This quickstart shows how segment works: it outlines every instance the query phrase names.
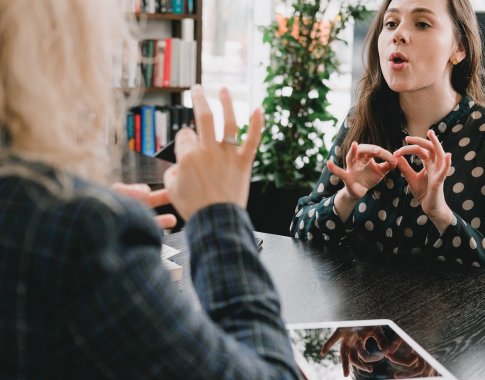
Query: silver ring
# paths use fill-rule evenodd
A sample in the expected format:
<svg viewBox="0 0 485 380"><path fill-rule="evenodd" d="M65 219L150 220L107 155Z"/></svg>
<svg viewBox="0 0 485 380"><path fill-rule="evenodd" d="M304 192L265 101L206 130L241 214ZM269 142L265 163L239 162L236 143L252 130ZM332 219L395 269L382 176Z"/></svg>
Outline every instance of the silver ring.
<svg viewBox="0 0 485 380"><path fill-rule="evenodd" d="M235 137L227 136L229 137L224 137L221 142L227 144L237 146L239 146L239 144L236 138Z"/></svg>

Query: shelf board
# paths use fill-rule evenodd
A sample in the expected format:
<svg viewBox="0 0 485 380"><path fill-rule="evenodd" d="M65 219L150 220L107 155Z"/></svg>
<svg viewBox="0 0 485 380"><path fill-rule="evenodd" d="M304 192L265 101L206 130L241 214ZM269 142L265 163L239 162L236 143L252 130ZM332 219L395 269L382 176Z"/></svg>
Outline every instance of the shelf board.
<svg viewBox="0 0 485 380"><path fill-rule="evenodd" d="M180 21L186 19L194 19L194 20L198 19L198 15L196 14L183 14L163 13L165 14L159 13L135 13L134 16L138 19L143 18L149 20L161 20L176 21Z"/></svg>
<svg viewBox="0 0 485 380"><path fill-rule="evenodd" d="M147 93L157 93L161 92L174 93L179 93L190 90L190 87L149 87L147 88L123 88L122 91L126 93L134 91L137 91Z"/></svg>

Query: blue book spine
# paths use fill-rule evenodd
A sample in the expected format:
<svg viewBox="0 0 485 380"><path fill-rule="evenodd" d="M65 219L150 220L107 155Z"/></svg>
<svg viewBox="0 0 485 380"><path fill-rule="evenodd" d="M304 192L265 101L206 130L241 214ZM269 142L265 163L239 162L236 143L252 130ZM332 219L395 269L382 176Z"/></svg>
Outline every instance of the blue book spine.
<svg viewBox="0 0 485 380"><path fill-rule="evenodd" d="M173 0L172 5L174 14L183 14L184 12L184 0Z"/></svg>
<svg viewBox="0 0 485 380"><path fill-rule="evenodd" d="M194 0L187 0L187 12L188 14L192 14L196 13L194 11Z"/></svg>
<svg viewBox="0 0 485 380"><path fill-rule="evenodd" d="M145 105L141 107L141 121L142 125L141 138L142 142L141 145L141 149L142 153L149 156L153 156L156 151L156 139L155 116L155 107L153 106Z"/></svg>
<svg viewBox="0 0 485 380"><path fill-rule="evenodd" d="M134 119L134 115L131 111L127 113L126 127L127 139L128 147L129 149L134 151L135 149L135 132Z"/></svg>

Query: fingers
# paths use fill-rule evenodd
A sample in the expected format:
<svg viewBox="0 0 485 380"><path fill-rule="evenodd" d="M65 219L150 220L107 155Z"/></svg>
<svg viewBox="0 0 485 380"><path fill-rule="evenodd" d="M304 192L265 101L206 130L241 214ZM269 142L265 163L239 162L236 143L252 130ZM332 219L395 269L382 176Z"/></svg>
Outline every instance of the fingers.
<svg viewBox="0 0 485 380"><path fill-rule="evenodd" d="M344 169L338 166L331 160L327 160L326 164L328 169L336 176L340 178L341 180L345 182L345 180L347 173Z"/></svg>
<svg viewBox="0 0 485 380"><path fill-rule="evenodd" d="M433 151L433 145L431 141L423 138L422 137L412 136L407 136L405 139L407 143L411 145L412 144L420 146L425 149L429 151Z"/></svg>
<svg viewBox="0 0 485 380"><path fill-rule="evenodd" d="M327 341L322 348L320 352L320 356L324 356L328 353L330 349L336 342L342 338L342 331L341 329L337 329L331 336Z"/></svg>
<svg viewBox="0 0 485 380"><path fill-rule="evenodd" d="M166 190L169 194L175 187L176 180L178 169L178 164L175 164L169 168L164 172L163 181Z"/></svg>
<svg viewBox="0 0 485 380"><path fill-rule="evenodd" d="M452 156L451 153L446 153L444 159L444 163L439 172L438 171L437 181L440 182L444 182L445 178L446 178L448 173L451 166L451 160Z"/></svg>
<svg viewBox="0 0 485 380"><path fill-rule="evenodd" d="M163 229L169 229L175 227L177 223L177 221L176 217L172 214L164 214L162 215L158 215L154 217L155 222Z"/></svg>
<svg viewBox="0 0 485 380"><path fill-rule="evenodd" d="M147 196L146 200L146 204L153 208L156 207L168 204L170 203L170 200L167 189L163 189L161 190L151 191Z"/></svg>
<svg viewBox="0 0 485 380"><path fill-rule="evenodd" d="M443 160L445 155L444 151L441 144L435 134L433 130L428 130L427 135L429 140L419 137L414 136L410 136L406 137L406 142L409 144L413 144L418 146L428 151L429 158L432 160Z"/></svg>
<svg viewBox="0 0 485 380"><path fill-rule="evenodd" d="M224 121L224 137L235 137L237 132L237 125L233 108L232 100L229 92L227 88L223 87L220 92L220 98L222 105L223 109Z"/></svg>
<svg viewBox="0 0 485 380"><path fill-rule="evenodd" d="M194 113L196 124L197 131L200 137L201 145L206 148L214 145L215 141L214 122L212 113L205 97L202 87L200 85L196 85L191 88L191 92L193 104Z"/></svg>
<svg viewBox="0 0 485 380"><path fill-rule="evenodd" d="M357 148L357 159L363 159L365 160L369 158L379 158L384 161L390 163L391 167L395 167L397 162L395 156L387 150L375 145L367 144L359 144Z"/></svg>
<svg viewBox="0 0 485 380"><path fill-rule="evenodd" d="M341 345L341 347L340 351L342 364L344 377L348 377L349 376L350 368L349 369L350 363L350 357L349 359L350 354L349 347L346 345Z"/></svg>
<svg viewBox="0 0 485 380"><path fill-rule="evenodd" d="M264 118L263 114L262 109L258 108L253 113L250 119L247 137L240 149L242 156L251 161L254 159L256 152L260 142L261 137L261 133L264 123Z"/></svg>
<svg viewBox="0 0 485 380"><path fill-rule="evenodd" d="M407 160L402 157L403 156L398 156L397 159L397 168L401 171L405 178L408 183L414 178L417 174L411 167L407 161Z"/></svg>
<svg viewBox="0 0 485 380"><path fill-rule="evenodd" d="M407 350L402 352L401 351L397 351L393 353L390 353L385 355L387 359L396 364L406 366L410 366L415 363L418 359L418 356L415 354Z"/></svg>
<svg viewBox="0 0 485 380"><path fill-rule="evenodd" d="M373 366L364 362L360 361L359 356L356 350L352 349L350 351L350 363L357 368L361 370L370 373L374 372L373 371Z"/></svg>
<svg viewBox="0 0 485 380"><path fill-rule="evenodd" d="M354 141L352 143L346 156L346 164L347 168L352 166L352 165L355 161L357 157L358 144Z"/></svg>
<svg viewBox="0 0 485 380"><path fill-rule="evenodd" d="M182 128L175 136L175 146L174 150L177 160L178 161L182 160L187 154L189 152L196 148L198 144L197 137L196 133L192 129L188 128Z"/></svg>
<svg viewBox="0 0 485 380"><path fill-rule="evenodd" d="M140 183L130 184L119 183L115 183L110 186L112 190L119 193L142 201L151 190L147 184Z"/></svg>
<svg viewBox="0 0 485 380"><path fill-rule="evenodd" d="M430 157L430 151L423 148L417 145L409 145L402 147L393 153L395 156L414 155L412 154L417 155L420 159L424 161L429 159Z"/></svg>

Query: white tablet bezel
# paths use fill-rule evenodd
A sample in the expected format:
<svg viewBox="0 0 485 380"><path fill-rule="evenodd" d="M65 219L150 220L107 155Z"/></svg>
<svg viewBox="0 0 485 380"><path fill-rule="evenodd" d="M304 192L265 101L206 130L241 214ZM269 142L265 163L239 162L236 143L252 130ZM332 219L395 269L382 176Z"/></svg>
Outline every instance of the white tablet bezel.
<svg viewBox="0 0 485 380"><path fill-rule="evenodd" d="M344 327L360 327L371 326L386 325L393 329L407 344L427 361L434 369L440 373L441 377L437 377L413 378L412 380L426 379L447 380L457 380L455 376L453 375L440 363L394 322L388 319L376 319L372 320L358 320L336 321L323 322L305 323L289 323L285 325L288 330L302 329L335 328ZM296 358L300 366L300 360L304 360L303 355L294 349ZM305 372L304 368L300 369Z"/></svg>

